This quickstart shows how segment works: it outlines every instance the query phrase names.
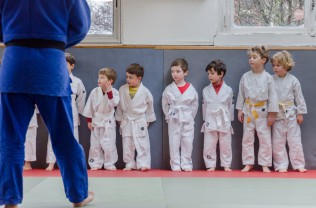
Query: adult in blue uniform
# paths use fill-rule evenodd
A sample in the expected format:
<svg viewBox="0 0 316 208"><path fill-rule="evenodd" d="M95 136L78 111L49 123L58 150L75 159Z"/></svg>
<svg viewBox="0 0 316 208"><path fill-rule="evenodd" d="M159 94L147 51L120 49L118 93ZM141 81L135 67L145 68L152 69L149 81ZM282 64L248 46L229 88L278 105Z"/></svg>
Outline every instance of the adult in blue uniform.
<svg viewBox="0 0 316 208"><path fill-rule="evenodd" d="M61 173L67 198L73 203L75 207L84 205L93 199L93 193L88 192L88 182L85 156L82 148L75 139L73 132L73 123L71 105L71 94L70 81L64 54L64 49L73 46L81 41L88 32L90 25L90 11L86 0L0 0L0 39L6 46L4 51L0 73L0 205L7 207L17 207L22 201L23 196L22 177L22 171L24 156L24 145L26 132L36 104L48 128L52 141L53 147Z"/></svg>

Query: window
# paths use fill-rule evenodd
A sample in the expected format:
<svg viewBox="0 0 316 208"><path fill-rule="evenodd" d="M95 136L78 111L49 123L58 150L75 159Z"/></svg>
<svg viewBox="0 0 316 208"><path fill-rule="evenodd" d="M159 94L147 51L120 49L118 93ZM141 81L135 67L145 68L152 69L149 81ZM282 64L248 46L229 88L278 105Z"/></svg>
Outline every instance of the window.
<svg viewBox="0 0 316 208"><path fill-rule="evenodd" d="M258 26L273 27L277 26L294 27L300 27L304 26L304 0L242 0L234 0L234 19L233 24L236 26Z"/></svg>
<svg viewBox="0 0 316 208"><path fill-rule="evenodd" d="M90 7L91 13L91 26L88 35L84 41L84 43L94 43L115 42L119 42L119 14L119 0L87 0Z"/></svg>
<svg viewBox="0 0 316 208"><path fill-rule="evenodd" d="M287 34L291 33L295 34L302 33L314 35L315 19L314 0L227 0L222 2L222 6L224 14L224 26L222 26L222 31L227 34L245 34L272 33Z"/></svg>

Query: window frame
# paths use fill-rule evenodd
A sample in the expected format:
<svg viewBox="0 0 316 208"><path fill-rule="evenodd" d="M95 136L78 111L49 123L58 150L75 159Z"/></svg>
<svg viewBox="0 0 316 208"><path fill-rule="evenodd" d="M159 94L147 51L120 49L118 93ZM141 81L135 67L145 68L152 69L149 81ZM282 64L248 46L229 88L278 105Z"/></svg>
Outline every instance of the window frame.
<svg viewBox="0 0 316 208"><path fill-rule="evenodd" d="M84 44L101 44L116 43L120 43L121 39L120 35L121 25L121 0L113 0L113 34L109 35L104 34L93 34L89 35L89 33L81 43Z"/></svg>

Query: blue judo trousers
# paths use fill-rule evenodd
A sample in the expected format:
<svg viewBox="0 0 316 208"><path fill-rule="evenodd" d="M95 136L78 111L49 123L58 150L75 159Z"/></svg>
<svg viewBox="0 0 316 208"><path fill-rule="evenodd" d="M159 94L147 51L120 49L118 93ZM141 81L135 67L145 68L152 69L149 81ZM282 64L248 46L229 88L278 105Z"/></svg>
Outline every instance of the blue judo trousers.
<svg viewBox="0 0 316 208"><path fill-rule="evenodd" d="M88 183L86 162L83 150L74 137L73 128L73 121L71 105L71 96L70 80L65 57L64 50L79 43L88 33L91 22L90 10L86 0L0 0L0 41L6 45L3 55L0 72L0 195L0 205L7 204L18 204L22 202L23 196L22 170L24 159L24 144L27 129L36 104L51 136L52 144L61 173L67 198L74 203L79 203L88 197Z"/></svg>
<svg viewBox="0 0 316 208"><path fill-rule="evenodd" d="M27 94L11 93L3 93L1 96L0 119L1 124L0 133L0 204L18 204L22 202L23 194L22 173L24 161L24 147L25 137L29 122L34 112L34 105L36 104L50 133L53 147L62 176L66 195L71 202L76 203L83 201L88 195L88 183L86 162L82 146L76 140L73 133L73 121L70 96L60 97Z"/></svg>

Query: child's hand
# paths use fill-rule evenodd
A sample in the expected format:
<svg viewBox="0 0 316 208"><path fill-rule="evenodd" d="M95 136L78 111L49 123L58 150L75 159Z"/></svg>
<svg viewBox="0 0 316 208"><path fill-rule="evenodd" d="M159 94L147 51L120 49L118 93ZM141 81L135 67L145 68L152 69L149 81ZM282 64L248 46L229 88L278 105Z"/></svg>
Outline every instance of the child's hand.
<svg viewBox="0 0 316 208"><path fill-rule="evenodd" d="M275 119L276 113L272 112L270 112L268 113L267 124L269 127L273 125L275 121Z"/></svg>
<svg viewBox="0 0 316 208"><path fill-rule="evenodd" d="M242 123L243 123L244 117L244 113L240 110L238 110L238 120Z"/></svg>
<svg viewBox="0 0 316 208"><path fill-rule="evenodd" d="M88 122L88 128L92 131L94 129L92 125L92 122Z"/></svg>
<svg viewBox="0 0 316 208"><path fill-rule="evenodd" d="M303 115L302 114L298 114L297 117L297 122L298 124L302 124L304 119L303 120Z"/></svg>
<svg viewBox="0 0 316 208"><path fill-rule="evenodd" d="M112 90L112 86L110 81L107 81L105 84L105 91L108 92Z"/></svg>

